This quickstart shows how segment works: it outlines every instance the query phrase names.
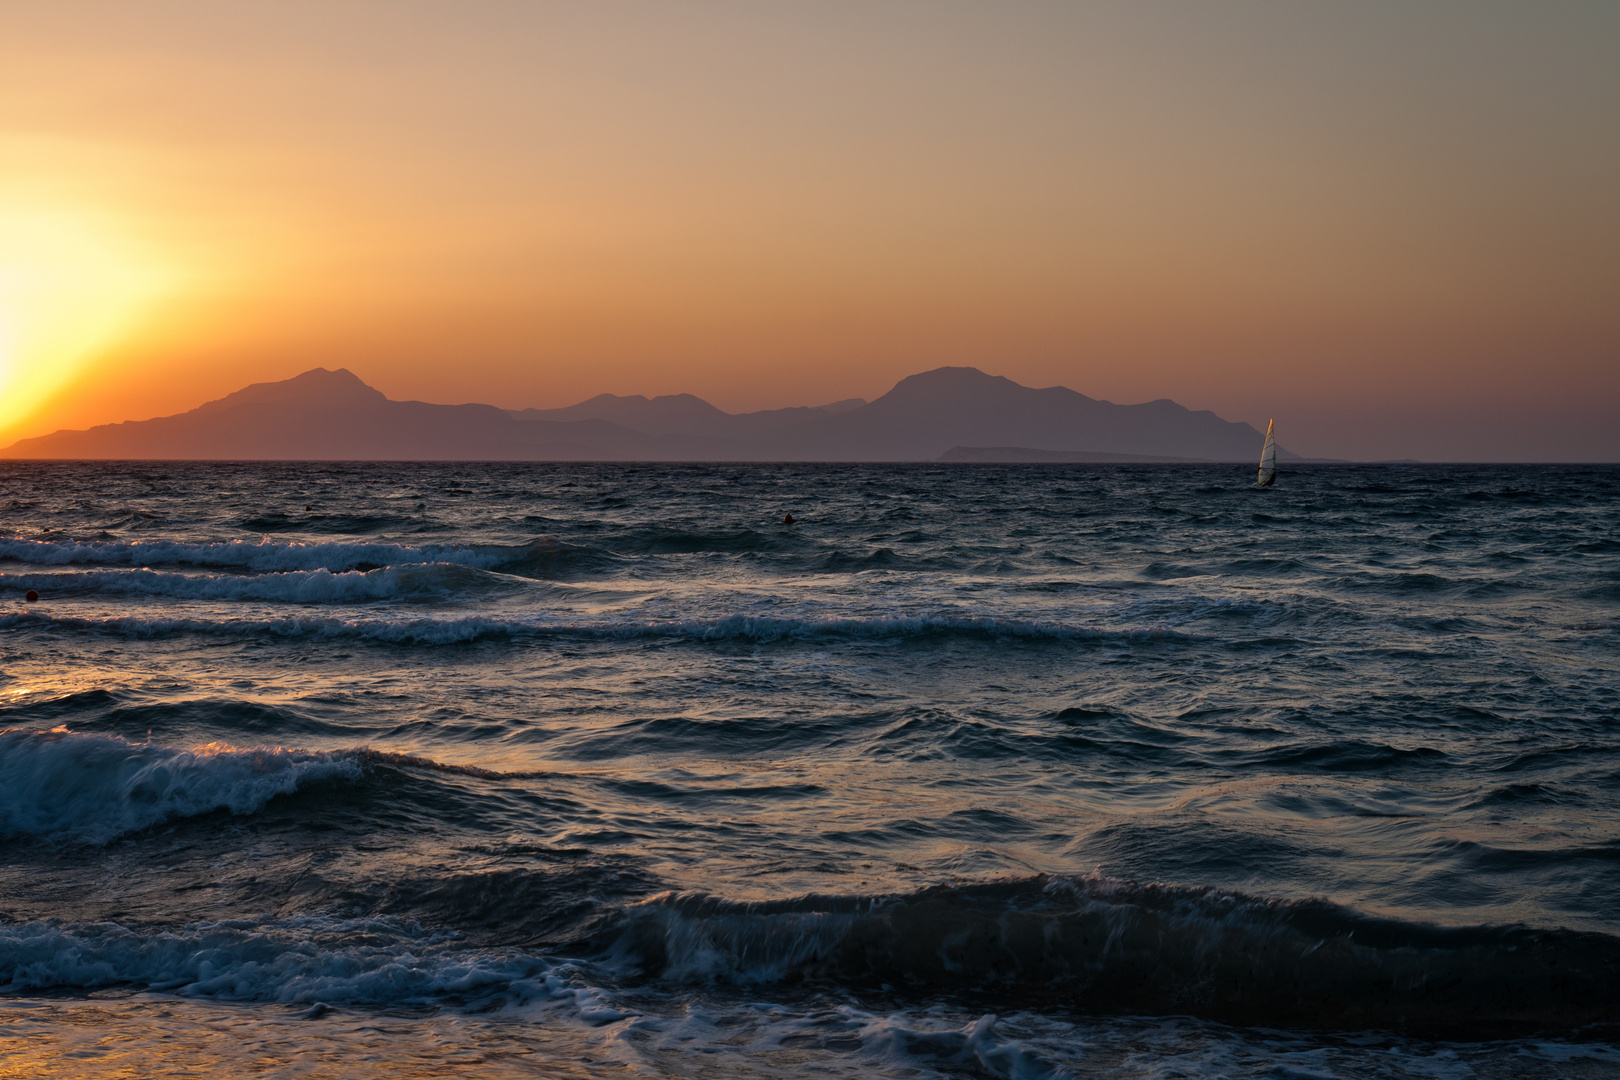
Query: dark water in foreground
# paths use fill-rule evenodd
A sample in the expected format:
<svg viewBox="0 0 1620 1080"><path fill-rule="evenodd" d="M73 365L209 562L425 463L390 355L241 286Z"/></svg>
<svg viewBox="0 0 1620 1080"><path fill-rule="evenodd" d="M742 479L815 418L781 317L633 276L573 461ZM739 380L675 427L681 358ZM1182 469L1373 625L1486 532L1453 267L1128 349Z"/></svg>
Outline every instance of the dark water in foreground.
<svg viewBox="0 0 1620 1080"><path fill-rule="evenodd" d="M0 1076L246 1075L959 1076L1575 1077L1620 1076L1620 467L1302 467L1260 492L1242 467L97 465L2 463L0 493Z"/></svg>

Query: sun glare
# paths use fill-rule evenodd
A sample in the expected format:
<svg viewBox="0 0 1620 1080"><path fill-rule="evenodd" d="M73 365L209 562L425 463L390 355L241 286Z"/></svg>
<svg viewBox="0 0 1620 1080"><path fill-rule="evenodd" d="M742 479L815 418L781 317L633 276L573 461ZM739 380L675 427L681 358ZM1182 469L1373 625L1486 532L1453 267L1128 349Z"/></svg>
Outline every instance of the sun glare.
<svg viewBox="0 0 1620 1080"><path fill-rule="evenodd" d="M129 334L173 282L174 275L85 218L66 213L0 210L0 433L14 428L63 389L87 364Z"/></svg>

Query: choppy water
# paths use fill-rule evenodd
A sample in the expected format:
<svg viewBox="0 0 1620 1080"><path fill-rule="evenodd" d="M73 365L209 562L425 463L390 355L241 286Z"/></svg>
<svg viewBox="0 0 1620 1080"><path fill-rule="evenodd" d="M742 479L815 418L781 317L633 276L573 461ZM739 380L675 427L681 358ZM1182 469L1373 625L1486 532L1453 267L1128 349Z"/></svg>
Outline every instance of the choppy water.
<svg viewBox="0 0 1620 1080"><path fill-rule="evenodd" d="M1117 466L139 465L0 463L0 1075L603 1075L1596 1077L1620 1075L1620 469L1609 467L1301 467L1259 492L1245 468Z"/></svg>

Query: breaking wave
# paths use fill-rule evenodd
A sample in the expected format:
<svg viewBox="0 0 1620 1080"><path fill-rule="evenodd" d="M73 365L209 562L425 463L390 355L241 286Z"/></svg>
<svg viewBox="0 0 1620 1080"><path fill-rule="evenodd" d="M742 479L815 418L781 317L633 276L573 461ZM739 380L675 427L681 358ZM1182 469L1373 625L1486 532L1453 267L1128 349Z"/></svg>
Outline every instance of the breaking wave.
<svg viewBox="0 0 1620 1080"><path fill-rule="evenodd" d="M388 918L339 918L313 915L281 919L237 919L198 923L168 931L141 932L112 922L68 927L37 921L0 926L0 989L13 991L122 985L230 1000L296 1003L395 1005L450 1000L477 1001L498 993L520 1000L562 999L578 1004L586 1020L603 1019L592 992L543 959L453 947L458 935L447 931L429 931L412 922Z"/></svg>
<svg viewBox="0 0 1620 1080"><path fill-rule="evenodd" d="M666 894L625 911L600 933L603 951L657 981L744 985L821 982L925 992L983 993L1005 1003L1103 1013L1188 1014L1229 1023L1325 1029L1404 1029L1442 1036L1478 1037L1620 1025L1620 940L1604 934L1508 927L1445 928L1367 917L1322 901L1267 901L1209 889L1145 885L1098 879L1041 878L974 886L942 886L900 896L806 898L748 905L704 896Z"/></svg>
<svg viewBox="0 0 1620 1080"><path fill-rule="evenodd" d="M0 588L35 589L55 597L79 594L110 594L221 601L257 601L303 604L354 603L431 598L489 592L515 583L492 572L453 563L408 563L364 571L301 570L229 575L162 572L144 568L121 570L93 570L68 573L0 575Z"/></svg>
<svg viewBox="0 0 1620 1080"><path fill-rule="evenodd" d="M380 543L327 542L317 543L236 540L208 543L168 541L54 541L0 538L0 560L12 560L36 566L183 567L234 569L261 573L369 571L385 567L440 563L544 578L589 570L615 558L611 553L587 546L573 545L546 535L524 545L434 545L414 546Z"/></svg>
<svg viewBox="0 0 1620 1080"><path fill-rule="evenodd" d="M835 988L888 1000L954 1001L975 1012L980 1005L1072 1015L1194 1016L1223 1023L1306 1030L1388 1030L1431 1038L1500 1038L1535 1034L1611 1037L1620 1029L1620 942L1608 935L1515 927L1445 928L1369 917L1320 901L1270 901L1207 889L1144 885L1100 879L1037 878L976 885L939 886L892 896L811 897L754 904L672 893L604 911L591 935L528 952L472 945L452 926L436 928L393 916L260 918L198 923L168 930L139 930L112 923L64 925L39 921L0 925L0 988L12 991L121 985L234 1000L395 1006L422 1003L476 1006L562 999L605 1020L626 1016L602 988L683 993L703 987ZM960 1051L963 1040L938 1032Z"/></svg>
<svg viewBox="0 0 1620 1080"><path fill-rule="evenodd" d="M734 641L762 643L827 640L902 640L941 637L1083 643L1144 643L1195 640L1197 636L1160 627L1106 628L1053 622L939 615L828 619L797 619L735 615L710 619L553 622L485 617L376 619L303 618L243 619L118 617L98 618L53 615L30 611L0 617L0 629L37 627L109 633L140 639L192 633L238 636L272 635L285 638L347 639L406 645L442 645L511 638L640 639L679 639L716 642Z"/></svg>
<svg viewBox="0 0 1620 1080"><path fill-rule="evenodd" d="M118 736L77 733L60 728L47 731L0 730L0 835L72 840L99 844L173 820L225 809L237 815L255 812L274 798L315 782L359 778L363 759L356 751L320 753L276 748L245 749L214 742L187 750L129 741Z"/></svg>

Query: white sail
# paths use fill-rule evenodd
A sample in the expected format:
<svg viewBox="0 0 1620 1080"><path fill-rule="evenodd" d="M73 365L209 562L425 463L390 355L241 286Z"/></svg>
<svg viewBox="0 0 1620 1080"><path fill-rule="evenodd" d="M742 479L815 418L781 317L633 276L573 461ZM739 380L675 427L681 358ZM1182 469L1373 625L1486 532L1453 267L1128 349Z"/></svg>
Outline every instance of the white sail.
<svg viewBox="0 0 1620 1080"><path fill-rule="evenodd" d="M1269 420L1258 471L1257 480L1257 486L1268 487L1273 485L1275 478L1276 447L1274 437L1274 420Z"/></svg>

